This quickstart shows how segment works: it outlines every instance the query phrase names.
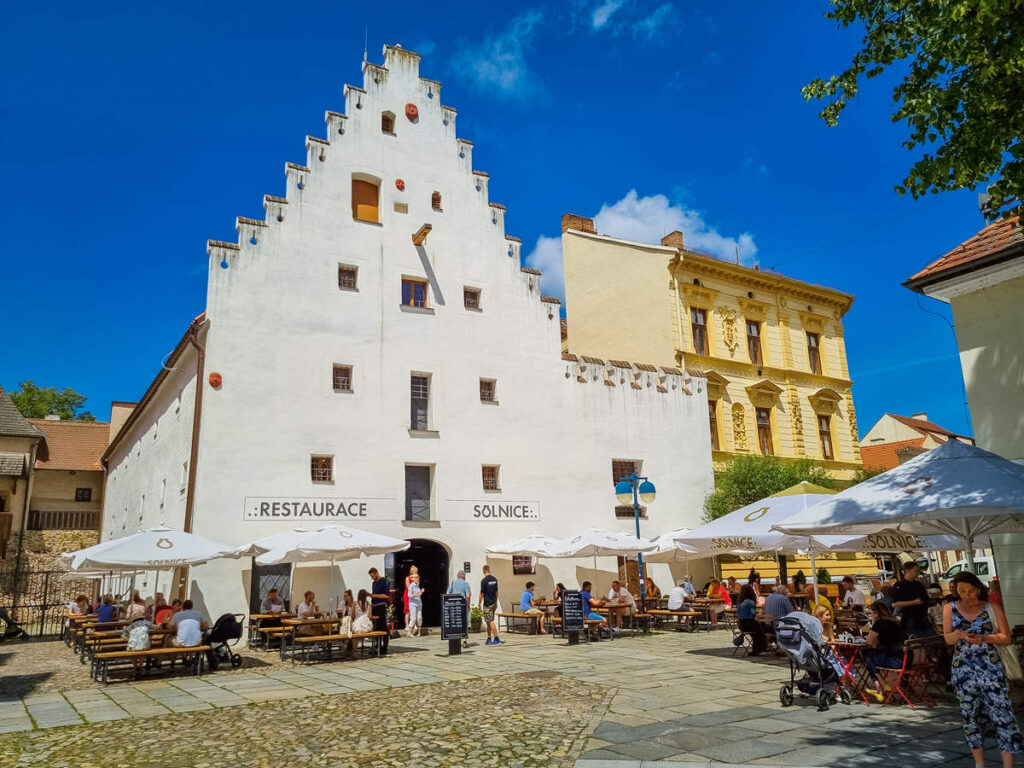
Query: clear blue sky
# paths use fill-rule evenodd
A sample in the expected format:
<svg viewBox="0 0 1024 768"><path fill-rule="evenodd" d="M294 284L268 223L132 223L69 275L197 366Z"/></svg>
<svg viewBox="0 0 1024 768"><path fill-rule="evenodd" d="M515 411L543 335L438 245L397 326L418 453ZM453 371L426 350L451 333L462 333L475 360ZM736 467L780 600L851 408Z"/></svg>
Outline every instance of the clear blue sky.
<svg viewBox="0 0 1024 768"><path fill-rule="evenodd" d="M508 233L521 236L534 264L555 261L561 213L600 214L599 226L613 235L645 234L681 221L690 243L857 295L845 331L861 432L885 412L928 411L935 422L967 432L955 342L946 321L923 312L901 281L982 227L973 192L914 201L892 192L913 159L900 146L905 130L889 122L891 82L874 81L847 111L839 128L828 130L800 95L801 84L844 67L859 38L822 18L826 3L574 2L505 4L263 2L75 4L39 1L0 6L0 154L6 182L2 185L0 383L10 391L23 379L79 390L96 416L107 418L110 401L138 399L190 321L204 306L207 238L235 240L234 216L263 217L262 194L284 194L283 162L305 162L304 135L322 136L324 109L343 110L343 83L359 83L366 27L371 60L380 62L382 43L399 43L423 54L422 75L443 81L443 102L458 109L459 135L475 141L475 166L492 174L491 198L508 205ZM948 316L946 306L924 300L928 308Z"/></svg>

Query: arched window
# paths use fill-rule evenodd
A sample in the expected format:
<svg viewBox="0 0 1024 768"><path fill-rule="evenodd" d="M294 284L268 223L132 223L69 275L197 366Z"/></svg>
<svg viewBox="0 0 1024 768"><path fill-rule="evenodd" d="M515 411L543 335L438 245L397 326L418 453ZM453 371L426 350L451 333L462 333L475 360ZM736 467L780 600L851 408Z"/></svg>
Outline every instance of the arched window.
<svg viewBox="0 0 1024 768"><path fill-rule="evenodd" d="M352 177L352 206L353 218L360 221L379 223L379 181L370 177L361 175Z"/></svg>
<svg viewBox="0 0 1024 768"><path fill-rule="evenodd" d="M434 191L431 197L431 201L433 210L438 211L442 211L442 202L441 193L438 191Z"/></svg>
<svg viewBox="0 0 1024 768"><path fill-rule="evenodd" d="M387 111L382 113L381 118L381 127L382 133L394 135L395 133L395 114Z"/></svg>

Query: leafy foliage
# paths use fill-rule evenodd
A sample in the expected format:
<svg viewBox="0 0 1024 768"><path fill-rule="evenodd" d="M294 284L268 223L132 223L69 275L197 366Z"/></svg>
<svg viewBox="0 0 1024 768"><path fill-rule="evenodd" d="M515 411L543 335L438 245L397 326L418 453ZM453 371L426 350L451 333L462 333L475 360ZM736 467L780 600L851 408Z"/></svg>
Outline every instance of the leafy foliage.
<svg viewBox="0 0 1024 768"><path fill-rule="evenodd" d="M758 456L743 456L735 458L722 473L716 477L716 490L705 499L704 509L706 520L713 520L760 499L791 487L802 481L807 481L829 489L835 488L835 482L821 465L809 460L785 461L774 457Z"/></svg>
<svg viewBox="0 0 1024 768"><path fill-rule="evenodd" d="M852 486L870 479L886 471L886 470L878 468L862 468L855 471L849 485Z"/></svg>
<svg viewBox="0 0 1024 768"><path fill-rule="evenodd" d="M904 78L894 89L892 122L906 122L910 135L903 145L908 151L920 148L924 151L896 191L918 198L925 194L969 188L991 179L986 216L992 219L1020 212L1024 193L1024 43L1024 0L830 0L833 9L825 15L843 27L861 23L865 29L861 50L856 53L848 69L825 80L818 77L801 90L806 100L828 100L820 115L829 126L835 126L844 107L858 94L861 81L876 77L896 65Z"/></svg>
<svg viewBox="0 0 1024 768"><path fill-rule="evenodd" d="M65 420L97 421L89 411L78 411L85 405L86 397L69 388L58 390L52 387L39 387L31 379L19 383L20 389L10 394L11 399L18 410L27 418L44 418L52 413Z"/></svg>

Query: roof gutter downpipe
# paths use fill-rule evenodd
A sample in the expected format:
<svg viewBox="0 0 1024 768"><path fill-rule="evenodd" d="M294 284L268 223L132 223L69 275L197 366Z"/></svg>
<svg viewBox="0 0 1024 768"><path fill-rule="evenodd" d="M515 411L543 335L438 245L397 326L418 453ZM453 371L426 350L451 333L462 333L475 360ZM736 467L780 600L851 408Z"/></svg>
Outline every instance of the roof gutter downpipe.
<svg viewBox="0 0 1024 768"><path fill-rule="evenodd" d="M193 323L189 330L187 337L188 342L197 352L196 373L196 383L186 496L185 514L183 528L184 533L191 533L193 528L195 492L204 385L205 357L205 348L199 341L199 334L203 323ZM177 592L180 599L184 600L188 591L189 567L184 565L180 571Z"/></svg>

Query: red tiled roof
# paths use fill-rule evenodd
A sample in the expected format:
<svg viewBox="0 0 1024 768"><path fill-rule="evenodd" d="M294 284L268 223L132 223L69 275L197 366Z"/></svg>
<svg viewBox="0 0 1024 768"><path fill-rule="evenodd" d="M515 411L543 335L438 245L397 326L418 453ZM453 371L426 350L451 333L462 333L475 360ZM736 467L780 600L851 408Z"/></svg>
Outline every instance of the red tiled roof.
<svg viewBox="0 0 1024 768"><path fill-rule="evenodd" d="M107 447L109 438L109 423L65 420L29 419L30 422L46 434L48 456L47 460L37 459L35 468L42 469L102 471L100 460Z"/></svg>
<svg viewBox="0 0 1024 768"><path fill-rule="evenodd" d="M942 436L947 438L952 437L958 438L964 440L969 440L973 445L973 440L969 437L952 432L932 422L924 420L887 413L886 415L905 425L914 429L924 435L929 433Z"/></svg>
<svg viewBox="0 0 1024 768"><path fill-rule="evenodd" d="M1010 250L1024 252L1024 230L1018 218L999 219L988 226L911 277L906 283L914 283L939 276L946 272L970 270L970 263L989 257L994 257Z"/></svg>
<svg viewBox="0 0 1024 768"><path fill-rule="evenodd" d="M861 445L861 456L863 464L866 469L881 469L886 470L896 468L900 463L897 450L905 448L922 448L925 440L924 436L915 439L871 445Z"/></svg>

